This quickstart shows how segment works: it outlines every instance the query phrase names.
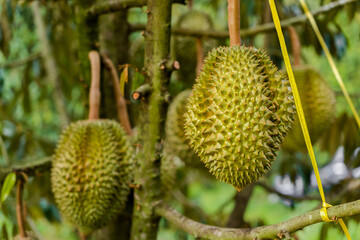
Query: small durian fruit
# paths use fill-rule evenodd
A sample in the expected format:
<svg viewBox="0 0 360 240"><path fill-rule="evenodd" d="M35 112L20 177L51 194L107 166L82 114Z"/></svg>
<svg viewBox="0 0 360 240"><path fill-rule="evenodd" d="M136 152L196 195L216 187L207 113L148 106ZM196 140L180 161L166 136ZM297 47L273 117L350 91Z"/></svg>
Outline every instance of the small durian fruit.
<svg viewBox="0 0 360 240"><path fill-rule="evenodd" d="M312 144L315 144L324 132L330 128L336 117L336 98L335 94L330 87L322 77L319 72L308 66L296 67L293 72L300 96L302 105L304 112L306 121ZM290 152L299 151L306 151L306 146L298 117L297 114L291 130L285 139L282 146L283 149Z"/></svg>
<svg viewBox="0 0 360 240"><path fill-rule="evenodd" d="M35 234L31 231L26 231L26 233L27 237L21 237L20 234L16 235L13 240L38 240L38 239Z"/></svg>
<svg viewBox="0 0 360 240"><path fill-rule="evenodd" d="M184 36L177 36L173 38L172 47L172 54L174 59L180 63L180 69L176 73L177 79L183 84L185 88L190 88L193 84L196 77L197 55L196 43L196 39L194 37ZM193 10L181 15L176 25L177 28L182 29L198 31L204 31L213 29L213 23L210 17L206 13L199 11ZM211 39L204 39L203 46L203 56L206 56L207 52L218 46L218 41Z"/></svg>
<svg viewBox="0 0 360 240"><path fill-rule="evenodd" d="M164 155L173 155L178 157L188 165L191 166L197 166L199 163L197 156L188 143L186 138L185 131L185 121L184 114L186 111L186 104L189 97L192 91L190 90L185 90L176 96L173 101L169 107L167 115L165 128L165 132Z"/></svg>
<svg viewBox="0 0 360 240"><path fill-rule="evenodd" d="M269 58L263 51L243 46L232 46L230 47L220 47L209 53L205 60L202 70L197 79L187 105L185 132L190 144L205 165L215 177L227 183L231 184L239 191L251 183L257 180L269 170L279 148L292 123L295 113L294 102L289 82L285 75L274 66Z"/></svg>
<svg viewBox="0 0 360 240"><path fill-rule="evenodd" d="M184 126L185 124L184 114L186 110L186 106L187 100L190 94L191 94L191 90L185 90L177 95L172 102L169 107L167 114L166 122L165 127L165 137L163 154L161 166L161 180L163 185L166 192L173 187L176 179L176 175L177 167L176 158L179 158L188 165L193 166L197 166L200 162L197 156L188 144L186 139Z"/></svg>
<svg viewBox="0 0 360 240"><path fill-rule="evenodd" d="M63 132L55 152L51 173L52 190L57 204L63 216L70 222L79 228L82 233L87 234L105 225L124 209L129 191L129 182L131 181L133 169L132 160L132 150L127 139L127 135L120 124L112 120L82 120L71 124Z"/></svg>

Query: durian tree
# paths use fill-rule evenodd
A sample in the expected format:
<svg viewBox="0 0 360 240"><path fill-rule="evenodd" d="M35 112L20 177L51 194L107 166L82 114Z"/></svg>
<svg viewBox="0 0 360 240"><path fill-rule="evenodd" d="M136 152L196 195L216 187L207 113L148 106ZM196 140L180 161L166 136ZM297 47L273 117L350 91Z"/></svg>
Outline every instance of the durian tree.
<svg viewBox="0 0 360 240"><path fill-rule="evenodd" d="M0 1L0 129L1 161L0 175L2 182L0 228L0 239L275 239L309 239L299 230L323 221L320 215L321 200L312 185L312 169L307 154L288 76L282 66L283 61L269 6L267 1L237 0L222 1L218 0L138 0L12 1ZM298 87L311 139L316 148L317 159L322 159L320 171L329 200L334 206L327 209L328 216L335 222L343 217L354 240L360 233L352 227L359 222L360 204L359 160L360 132L355 120L333 82L330 70L322 55L322 49L297 1L284 0L276 2L293 64L296 83ZM331 51L346 74L345 80L358 111L360 104L357 89L359 42L359 1L353 0L309 1L310 6ZM42 237L45 231L38 224L45 217L53 226L61 222L62 229L70 229L70 235L58 230L55 236ZM249 218L275 197L279 207L262 212L258 218ZM318 239L324 239L335 228L334 224L322 223ZM274 211L285 207L288 214L295 208L296 214L274 217ZM346 176L337 180L334 174L343 168ZM295 191L299 181L305 186L299 195ZM206 198L215 198L208 208ZM278 183L290 179L288 185ZM191 196L195 188L198 198ZM291 185L293 192L284 191ZM338 171L327 173L332 168Z"/></svg>

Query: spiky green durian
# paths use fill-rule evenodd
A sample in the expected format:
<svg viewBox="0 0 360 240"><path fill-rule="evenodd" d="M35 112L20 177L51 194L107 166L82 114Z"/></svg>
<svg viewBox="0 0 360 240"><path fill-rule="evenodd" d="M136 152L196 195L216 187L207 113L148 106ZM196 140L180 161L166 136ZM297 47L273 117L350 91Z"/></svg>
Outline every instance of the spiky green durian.
<svg viewBox="0 0 360 240"><path fill-rule="evenodd" d="M270 168L282 141L290 128L294 117L295 108L290 86L286 76L277 69L263 51L242 46L233 46L231 47L220 47L212 51L205 60L202 70L197 79L187 105L185 132L190 144L212 174L222 181L232 184L239 192L247 185L261 177Z"/></svg>
<svg viewBox="0 0 360 240"><path fill-rule="evenodd" d="M333 91L322 77L319 72L308 66L298 67L293 70L305 116L308 129L312 143L315 144L316 142L327 129L329 129L336 117L336 97ZM287 137L285 139L282 147L288 151L305 151L306 147L298 116L296 116L293 126Z"/></svg>
<svg viewBox="0 0 360 240"><path fill-rule="evenodd" d="M13 240L38 240L38 239L35 234L31 231L26 231L27 237L21 237L20 235L16 235Z"/></svg>
<svg viewBox="0 0 360 240"><path fill-rule="evenodd" d="M172 44L172 52L173 58L177 60L180 64L180 69L176 73L178 80L183 84L185 88L190 88L193 84L196 77L197 56L196 41L194 37L184 36L176 36ZM211 19L206 13L199 11L192 10L180 16L180 17L176 25L177 28L182 29L198 31L204 31L213 29L213 24ZM219 45L215 39L204 39L203 46L203 55L206 56L207 52Z"/></svg>
<svg viewBox="0 0 360 240"><path fill-rule="evenodd" d="M173 101L170 105L167 114L166 122L165 127L165 138L163 154L161 166L161 178L162 184L165 188L166 191L170 189L174 186L176 177L176 172L177 168L176 159L178 157L187 164L192 166L197 165L200 163L197 156L188 144L186 139L184 127L185 121L184 116L183 116L186 110L186 103L188 98L191 93L191 90L185 90L176 96Z"/></svg>
<svg viewBox="0 0 360 240"><path fill-rule="evenodd" d="M192 91L190 90L185 90L176 96L173 101L169 107L166 120L165 131L165 135L164 154L178 156L182 160L188 165L198 165L199 162L197 156L187 142L185 134L185 121L184 114L186 110L186 104L189 97Z"/></svg>
<svg viewBox="0 0 360 240"><path fill-rule="evenodd" d="M81 232L88 233L106 224L123 210L129 191L129 184L132 174L132 151L124 131L118 123L112 120L84 120L73 123L65 129L58 144L53 161L51 176L52 188L56 202L61 212L68 220L79 228Z"/></svg>

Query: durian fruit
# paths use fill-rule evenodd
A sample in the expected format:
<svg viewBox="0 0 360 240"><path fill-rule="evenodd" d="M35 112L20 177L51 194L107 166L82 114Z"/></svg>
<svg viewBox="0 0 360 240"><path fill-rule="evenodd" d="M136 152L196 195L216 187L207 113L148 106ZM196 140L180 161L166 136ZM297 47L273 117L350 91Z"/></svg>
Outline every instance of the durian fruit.
<svg viewBox="0 0 360 240"><path fill-rule="evenodd" d="M170 105L168 110L167 115L165 126L165 138L163 154L161 166L161 180L165 190L164 192L166 192L174 186L176 178L176 173L179 164L175 160L180 159L188 165L195 166L199 165L200 161L199 161L197 156L188 144L186 139L184 126L185 124L184 114L186 109L186 103L188 98L191 93L191 90L185 90L176 96L173 101Z"/></svg>
<svg viewBox="0 0 360 240"><path fill-rule="evenodd" d="M295 112L294 102L290 86L285 74L280 72L263 51L242 46L232 46L230 47L220 47L209 53L204 63L202 70L197 79L187 105L185 132L190 144L205 165L216 178L233 185L239 191L249 184L255 181L270 169L280 145L291 126Z"/></svg>
<svg viewBox="0 0 360 240"><path fill-rule="evenodd" d="M130 189L128 184L131 180L133 167L132 162L132 150L130 146L125 132L118 122L111 120L84 120L73 123L65 129L58 144L53 161L51 176L52 188L56 202L63 216L70 222L77 226L81 232L86 234L105 225L123 210Z"/></svg>
<svg viewBox="0 0 360 240"><path fill-rule="evenodd" d="M26 231L26 233L27 237L21 237L20 234L15 236L13 240L38 240L38 239L35 234L31 231Z"/></svg>
<svg viewBox="0 0 360 240"><path fill-rule="evenodd" d="M333 91L322 77L319 72L308 66L301 67L298 67L293 70L301 100L305 116L308 129L312 143L314 145L324 132L330 128L336 117L336 97ZM283 149L291 152L298 151L305 151L306 147L298 116L296 116L292 129L283 142Z"/></svg>
<svg viewBox="0 0 360 240"><path fill-rule="evenodd" d="M184 36L176 36L172 43L172 54L174 59L180 63L180 69L176 72L177 80L183 84L185 88L190 88L193 84L196 77L197 55L196 43L196 39L194 37ZM204 31L213 29L213 23L210 17L205 13L200 11L192 10L180 16L179 20L175 26L180 29L192 30L197 31ZM217 40L211 39L203 39L203 55L206 56L207 52L219 45Z"/></svg>
<svg viewBox="0 0 360 240"><path fill-rule="evenodd" d="M188 165L193 166L199 165L198 157L187 142L185 134L185 121L184 114L186 110L186 104L189 97L192 91L190 90L185 90L176 96L173 101L169 107L167 115L165 129L165 133L164 154L169 155L173 155L177 156Z"/></svg>

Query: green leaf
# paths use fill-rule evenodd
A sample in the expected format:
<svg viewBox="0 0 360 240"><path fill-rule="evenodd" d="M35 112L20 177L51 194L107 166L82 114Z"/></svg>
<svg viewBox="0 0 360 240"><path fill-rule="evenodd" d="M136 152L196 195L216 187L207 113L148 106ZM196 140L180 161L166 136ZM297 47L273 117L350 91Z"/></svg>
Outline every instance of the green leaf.
<svg viewBox="0 0 360 240"><path fill-rule="evenodd" d="M12 173L9 173L6 177L4 183L2 187L1 194L1 203L3 203L6 199L10 193L12 189L15 184L16 180L16 175L13 171Z"/></svg>

